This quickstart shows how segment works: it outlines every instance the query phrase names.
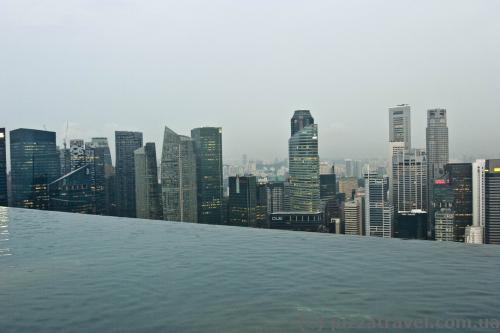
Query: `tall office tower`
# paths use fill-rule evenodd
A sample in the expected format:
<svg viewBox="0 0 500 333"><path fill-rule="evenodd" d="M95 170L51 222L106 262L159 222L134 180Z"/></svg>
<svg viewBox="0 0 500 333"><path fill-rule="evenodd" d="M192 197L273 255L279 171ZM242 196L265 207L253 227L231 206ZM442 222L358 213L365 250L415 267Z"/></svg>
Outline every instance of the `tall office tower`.
<svg viewBox="0 0 500 333"><path fill-rule="evenodd" d="M405 150L411 150L411 107L406 104L402 104L394 107L389 108L389 142L404 142Z"/></svg>
<svg viewBox="0 0 500 333"><path fill-rule="evenodd" d="M500 245L500 159L486 160L485 179L485 240L487 244L495 244Z"/></svg>
<svg viewBox="0 0 500 333"><path fill-rule="evenodd" d="M355 198L357 199L346 201L343 209L344 223L344 233L348 235L362 235L362 206L360 198Z"/></svg>
<svg viewBox="0 0 500 333"><path fill-rule="evenodd" d="M347 177L349 178L340 178L339 181L339 187L338 192L340 193L344 193L345 195L345 200L347 201L352 199L353 198L353 194L358 188L358 181L356 178L352 177Z"/></svg>
<svg viewBox="0 0 500 333"><path fill-rule="evenodd" d="M6 135L5 128L0 128L0 206L8 206L7 180L6 156Z"/></svg>
<svg viewBox="0 0 500 333"><path fill-rule="evenodd" d="M453 223L453 228L451 231L451 236L443 234L442 225L439 236L436 231L435 240L447 240L451 239L458 242L464 242L465 236L465 228L472 225L473 217L472 169L471 163L451 163L444 166L444 175L438 178L433 181L433 199L430 203L436 219L437 213L441 214L441 209L451 209L454 216ZM437 229L437 219L435 225Z"/></svg>
<svg viewBox="0 0 500 333"><path fill-rule="evenodd" d="M116 215L115 209L115 203L113 197L115 194L115 186L114 169L112 162L110 150L107 138L103 137L99 137L95 138L92 138L90 142L86 144L86 151L91 152L93 156L92 161L94 163L96 175L96 214L112 215Z"/></svg>
<svg viewBox="0 0 500 333"><path fill-rule="evenodd" d="M392 203L392 187L393 179L392 181L393 171L393 164L395 156L405 151L405 143L403 142L390 142L389 145L389 153L387 167L387 174L389 177L389 199Z"/></svg>
<svg viewBox="0 0 500 333"><path fill-rule="evenodd" d="M268 216L267 201L268 203L267 194L267 183L259 183L256 187L256 227L263 228L268 226Z"/></svg>
<svg viewBox="0 0 500 333"><path fill-rule="evenodd" d="M194 142L196 161L198 217L198 223L213 224L222 224L223 175L222 167L223 165L222 154L222 129L218 127L203 127L201 128L196 128L191 131L191 137Z"/></svg>
<svg viewBox="0 0 500 333"><path fill-rule="evenodd" d="M98 191L96 197L96 186L94 164L90 162L82 166L59 178L48 184L49 202L49 209L55 211L88 214L94 214L98 213L96 209L98 203L96 199L100 198Z"/></svg>
<svg viewBox="0 0 500 333"><path fill-rule="evenodd" d="M427 161L425 151L417 149L413 149L408 152L401 152L394 157L393 166L393 175L392 192L394 209L396 213L405 212L409 212L413 210L418 210L427 211Z"/></svg>
<svg viewBox="0 0 500 333"><path fill-rule="evenodd" d="M93 137L88 145L96 152L96 154L100 156L103 161L105 170L105 176L108 177L114 174L114 170L111 157L110 148L108 143L108 139L105 137Z"/></svg>
<svg viewBox="0 0 500 333"><path fill-rule="evenodd" d="M328 171L324 169L325 173L320 174L320 191L321 209L324 213L324 221L329 222L332 218L336 218L340 217L339 206L337 200L337 195L336 176L335 171L333 166L331 166Z"/></svg>
<svg viewBox="0 0 500 333"><path fill-rule="evenodd" d="M284 197L285 193L284 182L268 182L267 185L267 192L266 196L267 198L267 213L269 214L277 212L284 212Z"/></svg>
<svg viewBox="0 0 500 333"><path fill-rule="evenodd" d="M345 166L345 177L354 177L353 163L352 159L346 159L344 160Z"/></svg>
<svg viewBox="0 0 500 333"><path fill-rule="evenodd" d="M229 179L229 191L228 214L228 224L236 226L245 226L252 227L256 226L256 206L257 196L256 191L257 185L255 176L231 176Z"/></svg>
<svg viewBox="0 0 500 333"><path fill-rule="evenodd" d="M314 125L314 119L311 114L309 110L298 110L296 111L295 111L293 116L291 119L291 136L294 136L297 132L301 131L305 128Z"/></svg>
<svg viewBox="0 0 500 333"><path fill-rule="evenodd" d="M362 168L361 161L357 160L354 160L352 163L352 177L354 177L357 179L363 178L362 177Z"/></svg>
<svg viewBox="0 0 500 333"><path fill-rule="evenodd" d="M86 154L85 149L84 140L78 139L72 139L74 140L70 140L70 163L71 169L72 171L80 168L85 165L87 161L86 158Z"/></svg>
<svg viewBox="0 0 500 333"><path fill-rule="evenodd" d="M434 180L443 176L445 166L449 161L449 146L447 121L445 109L430 109L427 113L426 144L427 162L428 172L427 170L428 184L428 229L432 235L433 232L434 220L433 200L433 194Z"/></svg>
<svg viewBox="0 0 500 333"><path fill-rule="evenodd" d="M163 211L161 205L161 190L158 182L156 149L154 143L146 143L145 146L138 149L134 152L135 172L136 198L136 215L138 218L159 220L163 218Z"/></svg>
<svg viewBox="0 0 500 333"><path fill-rule="evenodd" d="M136 213L135 184L135 175L134 152L137 149L143 146L143 135L141 132L115 131L116 161L115 180L116 184L115 190L116 212L118 216L127 217L135 217Z"/></svg>
<svg viewBox="0 0 500 333"><path fill-rule="evenodd" d="M170 221L191 222L195 223L198 221L197 216L197 195L196 160L194 142L190 137L179 135L165 126L161 165L161 177L163 218Z"/></svg>
<svg viewBox="0 0 500 333"><path fill-rule="evenodd" d="M28 129L17 129L10 132L10 138L12 199L13 207L46 209L48 204L47 184L53 181L59 176L60 172L59 158L56 148L56 132Z"/></svg>
<svg viewBox="0 0 500 333"><path fill-rule="evenodd" d="M373 236L390 238L392 235L393 220L392 207L388 200L387 194L388 192L388 178L369 172L365 176L365 225L366 235Z"/></svg>
<svg viewBox="0 0 500 333"><path fill-rule="evenodd" d="M318 132L317 125L313 123L313 119L309 111L300 110L302 111L295 111L291 121L292 136L289 140L289 165L290 187L290 202L292 211L315 212L320 210L320 195L319 172L318 137Z"/></svg>
<svg viewBox="0 0 500 333"><path fill-rule="evenodd" d="M486 160L476 160L472 165L472 187L473 205L472 209L473 213L473 225L466 228L465 242L469 243L480 244L484 243L485 237L484 238L485 216L485 180Z"/></svg>

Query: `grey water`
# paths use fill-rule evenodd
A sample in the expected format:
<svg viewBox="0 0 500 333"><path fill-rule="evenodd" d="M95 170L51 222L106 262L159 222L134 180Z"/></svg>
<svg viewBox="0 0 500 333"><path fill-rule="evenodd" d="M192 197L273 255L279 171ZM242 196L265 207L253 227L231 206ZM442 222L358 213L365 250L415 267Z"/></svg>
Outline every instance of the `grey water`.
<svg viewBox="0 0 500 333"><path fill-rule="evenodd" d="M0 208L0 332L310 332L351 332L388 331L384 329L368 329L356 326L365 321L385 320L390 331L432 331L427 327L400 327L401 321L425 320L434 321L468 320L472 326L466 328L442 327L432 330L447 332L500 331L476 325L490 319L500 319L500 246L495 246L388 239L204 225L107 217L7 208ZM335 327L341 319L355 325L349 329Z"/></svg>

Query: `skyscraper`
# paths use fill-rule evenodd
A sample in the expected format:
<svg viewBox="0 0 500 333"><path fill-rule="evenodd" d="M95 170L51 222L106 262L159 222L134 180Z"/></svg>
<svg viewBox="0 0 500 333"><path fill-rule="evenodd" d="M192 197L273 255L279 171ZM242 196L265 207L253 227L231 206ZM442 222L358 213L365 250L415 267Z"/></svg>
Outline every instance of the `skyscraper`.
<svg viewBox="0 0 500 333"><path fill-rule="evenodd" d="M404 146L406 150L411 149L411 107L406 104L402 104L394 107L389 108L389 142L404 142Z"/></svg>
<svg viewBox="0 0 500 333"><path fill-rule="evenodd" d="M442 221L448 223L447 218L449 214L441 214L443 209L450 209L453 216L451 235L444 234L444 229L440 226L441 229L439 235L436 231L435 240L451 240L459 242L464 242L466 227L471 226L473 218L472 167L471 163L450 163L445 165L443 176L433 181L433 199L431 203L435 218L439 213ZM435 224L436 228L438 222L436 219Z"/></svg>
<svg viewBox="0 0 500 333"><path fill-rule="evenodd" d="M109 144L107 138L103 137L93 137L91 142L86 144L86 151L92 151L93 156L92 161L95 165L96 175L96 184L98 188L96 195L96 206L97 214L116 215L114 198L116 185L115 182L115 171L112 162ZM99 194L99 188L103 191Z"/></svg>
<svg viewBox="0 0 500 333"><path fill-rule="evenodd" d="M291 136L293 136L298 132L302 130L306 127L310 126L314 124L314 119L311 114L309 110L299 110L295 111L293 116L291 119Z"/></svg>
<svg viewBox="0 0 500 333"><path fill-rule="evenodd" d="M500 245L500 159L494 159L490 160L486 160L485 179L485 240L487 244L495 244Z"/></svg>
<svg viewBox="0 0 500 333"><path fill-rule="evenodd" d="M7 178L6 157L6 135L5 128L0 128L0 206L8 206L7 183Z"/></svg>
<svg viewBox="0 0 500 333"><path fill-rule="evenodd" d="M472 165L472 199L473 225L469 227L466 227L465 240L468 243L480 244L484 243L485 238L484 234L485 222L485 178L486 160L476 160Z"/></svg>
<svg viewBox="0 0 500 333"><path fill-rule="evenodd" d="M387 198L388 188L388 179L375 173L368 172L365 176L365 196L366 200L365 219L365 225L366 235L373 236L391 238L393 231L393 209Z"/></svg>
<svg viewBox="0 0 500 333"><path fill-rule="evenodd" d="M194 142L196 161L197 187L198 219L198 223L215 224L222 224L223 177L222 142L222 129L218 127L203 127L201 128L196 128L191 131L191 137Z"/></svg>
<svg viewBox="0 0 500 333"><path fill-rule="evenodd" d="M161 181L162 195L163 217L165 220L186 222L197 222L197 198L196 157L194 151L194 142L190 137L179 135L167 127L165 127L162 153L161 168Z"/></svg>
<svg viewBox="0 0 500 333"><path fill-rule="evenodd" d="M355 198L354 200L350 200L345 202L343 211L344 219L344 233L348 235L362 235L362 207L360 198Z"/></svg>
<svg viewBox="0 0 500 333"><path fill-rule="evenodd" d="M135 217L136 213L135 182L135 174L134 151L143 146L143 136L141 132L117 131L115 133L116 159L116 175L115 179L116 183L116 205L118 216L127 217Z"/></svg>
<svg viewBox="0 0 500 333"><path fill-rule="evenodd" d="M85 150L84 140L80 139L72 139L74 140L70 140L70 163L71 169L72 171L80 168L86 164L87 162Z"/></svg>
<svg viewBox="0 0 500 333"><path fill-rule="evenodd" d="M445 109L430 109L427 113L426 146L427 159L428 199L428 229L432 234L434 223L434 213L432 204L434 191L433 192L434 181L444 175L444 167L449 161L449 147L447 122Z"/></svg>
<svg viewBox="0 0 500 333"><path fill-rule="evenodd" d="M10 132L11 172L12 196L12 202L15 207L28 208L38 208L42 209L47 208L48 200L47 184L53 181L59 176L60 172L59 157L56 148L56 132L28 129L17 129Z"/></svg>
<svg viewBox="0 0 500 333"><path fill-rule="evenodd" d="M401 152L394 157L393 164L393 181L392 188L393 202L395 213L404 212L409 212L413 210L418 210L427 211L427 160L425 151L417 149L412 149L409 153Z"/></svg>
<svg viewBox="0 0 500 333"><path fill-rule="evenodd" d="M320 210L320 195L319 172L318 137L318 129L309 111L301 110L295 112L291 122L292 135L289 141L289 165L290 187L290 203L292 211L315 212Z"/></svg>
<svg viewBox="0 0 500 333"><path fill-rule="evenodd" d="M269 214L277 212L281 212L285 211L284 204L285 189L284 188L284 182L268 182L266 187L267 191L266 198L267 196L267 213Z"/></svg>
<svg viewBox="0 0 500 333"><path fill-rule="evenodd" d="M154 143L146 143L145 146L138 149L134 152L135 172L136 198L136 215L138 218L149 219L154 219L158 220L163 218L163 213L161 205L161 190L158 181L156 152Z"/></svg>
<svg viewBox="0 0 500 333"><path fill-rule="evenodd" d="M229 177L229 192L228 215L228 225L255 227L256 225L256 217L257 185L255 176L235 176Z"/></svg>

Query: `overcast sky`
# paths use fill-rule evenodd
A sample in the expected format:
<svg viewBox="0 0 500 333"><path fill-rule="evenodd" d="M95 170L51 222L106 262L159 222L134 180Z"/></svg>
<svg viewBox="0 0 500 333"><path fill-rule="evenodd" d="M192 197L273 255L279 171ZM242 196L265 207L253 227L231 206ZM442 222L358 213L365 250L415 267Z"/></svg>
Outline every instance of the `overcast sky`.
<svg viewBox="0 0 500 333"><path fill-rule="evenodd" d="M286 157L290 118L295 109L310 109L319 126L320 156L324 158L353 158L387 156L388 107L402 103L412 105L413 144L424 147L426 108L443 107L448 110L451 155L456 158L466 155L500 158L500 1L419 0L367 1L221 0L201 1L91 0L85 1L63 0L0 0L0 124L9 130L21 127L55 130L61 143L66 125L69 120L69 138L109 137L113 145L114 130L136 130L144 132L145 141L161 143L164 124L179 133L189 135L191 128L202 126L223 126L224 158L238 158L245 153L250 157L268 158Z"/></svg>

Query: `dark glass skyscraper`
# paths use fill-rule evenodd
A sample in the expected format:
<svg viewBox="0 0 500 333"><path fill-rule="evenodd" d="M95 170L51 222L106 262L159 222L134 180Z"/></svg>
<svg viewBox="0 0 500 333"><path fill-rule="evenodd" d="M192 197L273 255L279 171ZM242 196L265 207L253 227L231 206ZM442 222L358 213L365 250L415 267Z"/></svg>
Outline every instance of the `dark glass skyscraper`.
<svg viewBox="0 0 500 333"><path fill-rule="evenodd" d="M229 177L229 192L228 215L228 225L256 227L256 203L257 197L256 190L257 192L256 176L238 176L234 177Z"/></svg>
<svg viewBox="0 0 500 333"><path fill-rule="evenodd" d="M163 219L163 212L161 204L161 189L158 180L158 176L157 159L155 145L154 143L147 143L144 147L137 149L134 153L135 165L136 202L136 214L138 218L150 219L154 219L158 220Z"/></svg>
<svg viewBox="0 0 500 333"><path fill-rule="evenodd" d="M491 244L496 244L500 245L500 159L495 159L493 160L486 160L485 177L485 229L486 243Z"/></svg>
<svg viewBox="0 0 500 333"><path fill-rule="evenodd" d="M222 129L218 127L203 127L201 128L196 128L191 131L191 137L194 142L196 161L197 185L198 223L213 224L222 224L222 218L223 179L222 142Z"/></svg>
<svg viewBox="0 0 500 333"><path fill-rule="evenodd" d="M316 212L320 210L320 188L318 142L318 132L317 125L313 123L313 119L309 111L300 110L295 112L291 122L291 136L289 140L289 165L290 187L290 203L292 211L312 212Z"/></svg>
<svg viewBox="0 0 500 333"><path fill-rule="evenodd" d="M311 114L309 110L298 110L296 111L295 111L293 116L291 120L291 136L292 136L306 127L314 124L314 119Z"/></svg>
<svg viewBox="0 0 500 333"><path fill-rule="evenodd" d="M11 172L12 193L13 199L13 206L24 208L36 208L45 209L48 202L47 184L53 181L59 176L60 172L59 156L56 147L56 132L28 129L17 129L10 132Z"/></svg>
<svg viewBox="0 0 500 333"><path fill-rule="evenodd" d="M435 233L435 240L451 240L459 242L464 242L465 232L465 228L472 225L473 213L472 211L473 207L472 201L473 197L472 188L472 164L468 163L454 163L445 165L444 170L444 176L438 178L433 181L433 200L431 203L434 214L435 227L440 229L439 233ZM447 229L438 223L448 223L446 218L436 219L436 214L442 216L444 211L445 217L453 215L452 228Z"/></svg>
<svg viewBox="0 0 500 333"><path fill-rule="evenodd" d="M116 158L116 195L117 215L125 217L136 217L135 180L134 151L143 146L143 136L141 132L116 131L115 134Z"/></svg>
<svg viewBox="0 0 500 333"><path fill-rule="evenodd" d="M7 185L6 161L6 135L5 128L0 128L0 206L8 206Z"/></svg>

